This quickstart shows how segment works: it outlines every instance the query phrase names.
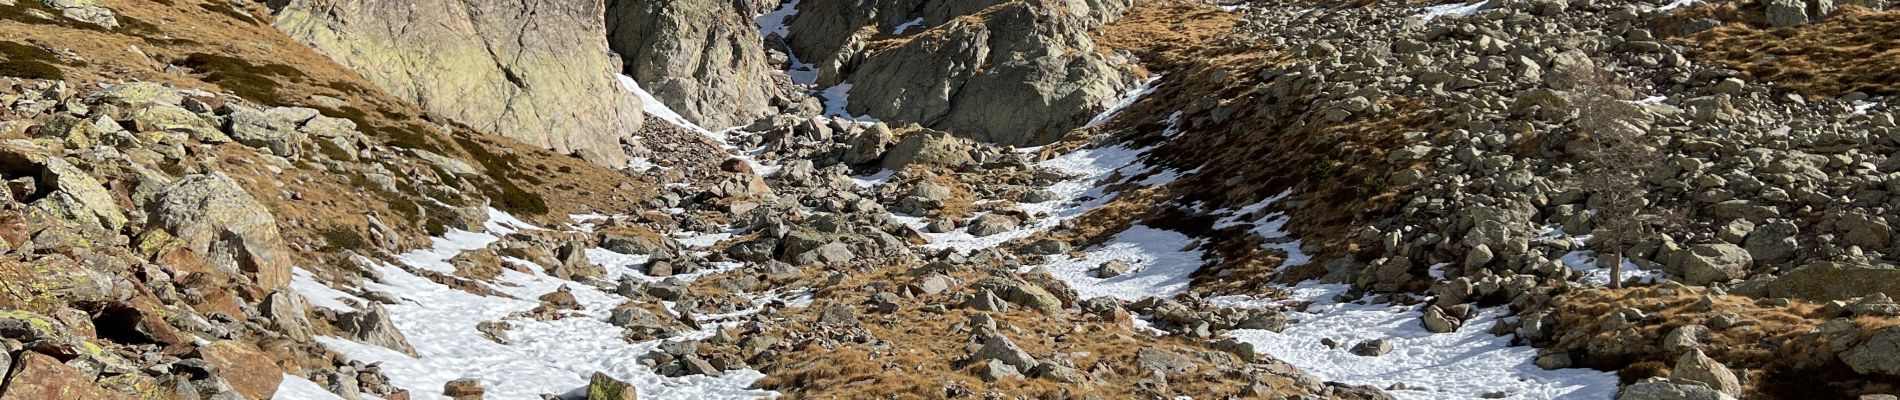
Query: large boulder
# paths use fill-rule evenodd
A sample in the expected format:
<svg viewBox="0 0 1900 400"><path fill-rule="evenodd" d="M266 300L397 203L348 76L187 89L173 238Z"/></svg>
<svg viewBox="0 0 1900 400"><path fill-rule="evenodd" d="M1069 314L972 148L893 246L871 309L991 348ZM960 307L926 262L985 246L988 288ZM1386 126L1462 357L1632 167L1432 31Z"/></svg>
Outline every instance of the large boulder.
<svg viewBox="0 0 1900 400"><path fill-rule="evenodd" d="M1768 284L1768 295L1772 297L1796 298L1817 301L1846 300L1881 293L1891 296L1900 295L1900 270L1890 265L1882 265L1854 262L1824 262L1807 265L1781 275Z"/></svg>
<svg viewBox="0 0 1900 400"><path fill-rule="evenodd" d="M73 217L97 222L104 228L116 230L125 225L128 220L111 193L97 180L74 165L60 158L48 155L48 151L24 141L10 141L0 144L0 174L32 176L40 187L35 189L50 197L54 193L64 193L69 201L65 209L70 209Z"/></svg>
<svg viewBox="0 0 1900 400"><path fill-rule="evenodd" d="M416 350L407 342L406 337L395 325L385 308L380 305L372 304L367 309L340 314L334 324L338 330L361 342L379 346L398 351L411 356L417 356Z"/></svg>
<svg viewBox="0 0 1900 400"><path fill-rule="evenodd" d="M1130 4L1127 0L1072 2L1041 0L1018 2L927 0L855 1L800 2L798 18L790 25L790 48L802 59L817 65L819 85L850 84L846 111L892 122L912 122L989 142L1013 145L1039 145L1056 141L1135 83L1120 63L1097 50L1090 35L1104 23L1118 19ZM895 34L897 26L907 26L903 34Z"/></svg>
<svg viewBox="0 0 1900 400"><path fill-rule="evenodd" d="M1868 339L1858 344L1839 355L1840 359L1857 373L1871 375L1884 375L1890 377L1900 377L1900 328L1890 327L1873 333Z"/></svg>
<svg viewBox="0 0 1900 400"><path fill-rule="evenodd" d="M200 356L217 370L225 381L238 393L249 399L270 399L277 391L279 384L284 380L284 375L270 357L256 347L236 341L222 340L201 345L198 349Z"/></svg>
<svg viewBox="0 0 1900 400"><path fill-rule="evenodd" d="M260 294L286 287L290 280L291 254L279 231L271 211L247 192L238 183L222 173L214 173L186 176L165 187L148 206L152 222L183 241L187 248L203 256L213 267L230 276L248 278Z"/></svg>
<svg viewBox="0 0 1900 400"><path fill-rule="evenodd" d="M972 162L971 145L947 133L930 129L914 128L907 133L886 153L881 165L884 169L899 170L911 165L919 165L927 167L952 167Z"/></svg>
<svg viewBox="0 0 1900 400"><path fill-rule="evenodd" d="M1678 360L1672 372L1671 380L1678 383L1691 384L1700 384L1719 391L1730 396L1741 396L1742 387L1736 375L1729 369L1719 362L1705 355L1700 349L1685 352Z"/></svg>
<svg viewBox="0 0 1900 400"><path fill-rule="evenodd" d="M1626 386L1616 398L1618 400L1728 400L1733 398L1718 391L1702 385L1674 383L1662 378L1651 378L1651 379Z"/></svg>
<svg viewBox="0 0 1900 400"><path fill-rule="evenodd" d="M4 399L67 399L130 400L134 397L104 387L94 381L94 373L88 373L62 363L54 357L34 352L22 352L5 389Z"/></svg>
<svg viewBox="0 0 1900 400"><path fill-rule="evenodd" d="M623 59L626 73L657 99L689 121L714 130L749 123L772 112L770 105L774 84L761 37L751 18L754 10L738 8L744 2L705 0L656 1L610 0L607 7L606 22L609 45Z"/></svg>
<svg viewBox="0 0 1900 400"><path fill-rule="evenodd" d="M1676 254L1666 267L1666 271L1673 277L1687 284L1694 285L1705 285L1716 282L1723 282L1746 277L1753 262L1752 258L1746 250L1733 244L1718 243L1696 245Z"/></svg>
<svg viewBox="0 0 1900 400"><path fill-rule="evenodd" d="M608 50L604 0L568 1L467 1L445 0L391 1L335 0L275 0L276 28L355 71L386 91L436 113L480 129L565 153L577 153L591 162L618 167L631 159L620 147L620 138L639 130L644 117L639 99L620 82L621 62Z"/></svg>

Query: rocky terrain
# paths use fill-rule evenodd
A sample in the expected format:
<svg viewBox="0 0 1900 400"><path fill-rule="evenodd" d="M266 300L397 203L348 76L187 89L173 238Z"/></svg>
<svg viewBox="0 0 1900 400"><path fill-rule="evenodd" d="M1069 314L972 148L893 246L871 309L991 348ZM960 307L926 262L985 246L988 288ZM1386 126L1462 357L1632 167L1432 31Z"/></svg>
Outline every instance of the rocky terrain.
<svg viewBox="0 0 1900 400"><path fill-rule="evenodd" d="M1489 0L1472 3L1140 0L1059 1L710 1L0 0L0 352L0 399L308 399L969 398L1558 399L1891 398L1900 392L1899 220L1900 108L1894 107L1900 14L1879 1Z"/></svg>

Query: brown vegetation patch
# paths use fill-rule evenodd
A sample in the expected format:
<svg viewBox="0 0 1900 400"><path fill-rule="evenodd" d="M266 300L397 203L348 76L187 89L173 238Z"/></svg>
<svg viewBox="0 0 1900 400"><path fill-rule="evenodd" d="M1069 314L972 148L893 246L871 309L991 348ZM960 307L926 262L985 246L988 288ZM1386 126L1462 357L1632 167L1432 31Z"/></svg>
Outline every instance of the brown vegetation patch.
<svg viewBox="0 0 1900 400"><path fill-rule="evenodd" d="M28 79L43 79L58 80L64 78L64 73L56 64L63 64L55 58L53 54L43 49L10 41L0 41L0 76L4 76Z"/></svg>
<svg viewBox="0 0 1900 400"><path fill-rule="evenodd" d="M1098 50L1107 53L1125 51L1133 53L1149 66L1164 70L1174 70L1182 63L1208 54L1237 52L1235 48L1225 41L1238 36L1236 30L1241 17L1239 13L1225 11L1203 3L1178 0L1139 2L1120 19L1108 25L1094 37Z"/></svg>
<svg viewBox="0 0 1900 400"><path fill-rule="evenodd" d="M1136 398L1188 396L1194 398L1242 398L1297 394L1302 391L1292 378L1277 376L1231 376L1216 373L1207 360L1195 355L1232 357L1199 343L1172 336L1154 337L1136 331L1129 325L1082 314L1047 315L1021 307L1005 312L990 312L1003 335L1042 362L1062 353L1081 374L1097 377L1094 384L1065 384L1049 378L1024 378L987 382L977 377L982 367L964 360L971 353L969 317L986 312L954 307L958 296L972 292L967 284L993 276L974 269L949 270L951 276L964 283L943 294L902 299L894 313L863 311L858 315L859 325L878 340L866 344L848 343L829 349L814 342L799 343L767 365L753 365L768 374L757 386L781 391L794 398L869 398L934 399L968 395L1021 398ZM906 273L904 267L889 267L855 276L817 294L818 300L808 308L781 310L779 326L794 330L813 330L820 310L836 304L864 311L872 293L890 292L919 278ZM1197 359L1201 370L1170 374L1165 390L1141 383L1150 377L1136 365L1136 354L1146 346ZM1256 377L1279 393L1255 395L1243 394ZM944 312L924 312L923 305L952 305ZM1001 269L996 274L1015 275Z"/></svg>
<svg viewBox="0 0 1900 400"><path fill-rule="evenodd" d="M1712 16L1731 22L1684 39L1700 47L1692 56L1703 62L1719 63L1742 71L1753 79L1775 83L1779 87L1806 95L1832 98L1852 92L1861 92L1872 95L1900 95L1900 61L1900 29L1900 10L1873 11L1857 6L1845 6L1832 15L1817 22L1793 27L1773 28L1760 20L1758 3L1730 3L1691 10L1689 15Z"/></svg>
<svg viewBox="0 0 1900 400"><path fill-rule="evenodd" d="M1820 333L1826 321L1818 304L1794 300L1786 307L1747 297L1715 294L1700 288L1679 287L1666 289L1654 287L1622 290L1592 289L1558 295L1549 309L1560 323L1553 331L1558 338L1538 345L1551 351L1568 352L1578 366L1617 371L1631 378L1659 375L1658 365L1673 366L1681 353L1664 350L1663 338L1673 330L1684 325L1700 325L1711 328L1701 340L1703 351L1741 375L1746 375L1744 398L1851 398L1868 390L1894 390L1892 385L1857 375L1833 358L1828 335ZM1900 319L1862 317L1851 320L1863 333L1900 324ZM1639 309L1646 317L1643 321L1608 327L1605 322L1623 308ZM1732 326L1720 330L1714 320L1724 314L1735 320Z"/></svg>

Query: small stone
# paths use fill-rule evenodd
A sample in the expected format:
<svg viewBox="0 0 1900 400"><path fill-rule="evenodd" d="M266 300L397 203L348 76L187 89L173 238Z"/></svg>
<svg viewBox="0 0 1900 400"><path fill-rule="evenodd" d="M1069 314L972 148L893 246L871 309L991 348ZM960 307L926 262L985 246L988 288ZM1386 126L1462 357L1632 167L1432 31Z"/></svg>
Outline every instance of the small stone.
<svg viewBox="0 0 1900 400"><path fill-rule="evenodd" d="M1382 356L1391 352L1394 346L1390 341L1383 339L1376 339L1358 343L1348 351L1352 354L1367 357L1375 357Z"/></svg>

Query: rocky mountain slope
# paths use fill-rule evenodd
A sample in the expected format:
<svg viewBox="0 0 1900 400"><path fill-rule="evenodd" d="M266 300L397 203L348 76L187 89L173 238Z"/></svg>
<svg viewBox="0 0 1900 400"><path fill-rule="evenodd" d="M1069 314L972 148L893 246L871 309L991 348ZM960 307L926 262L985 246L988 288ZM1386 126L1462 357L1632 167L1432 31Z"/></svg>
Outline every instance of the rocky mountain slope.
<svg viewBox="0 0 1900 400"><path fill-rule="evenodd" d="M0 399L126 399L1139 398L1556 399L1889 398L1900 391L1900 305L1894 302L1900 134L1889 65L1854 61L1893 56L1895 12L1880 2L1532 0L1463 3L1190 1L700 1L511 2L0 0L0 216Z"/></svg>
<svg viewBox="0 0 1900 400"><path fill-rule="evenodd" d="M622 63L608 51L604 18L607 8L600 2L533 2L443 1L435 2L310 0L273 3L274 26L366 78L380 88L430 112L473 127L565 153L574 153L604 166L619 167L627 162L619 138L625 132L638 131L643 120L639 102L620 88L617 78Z"/></svg>

